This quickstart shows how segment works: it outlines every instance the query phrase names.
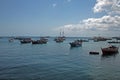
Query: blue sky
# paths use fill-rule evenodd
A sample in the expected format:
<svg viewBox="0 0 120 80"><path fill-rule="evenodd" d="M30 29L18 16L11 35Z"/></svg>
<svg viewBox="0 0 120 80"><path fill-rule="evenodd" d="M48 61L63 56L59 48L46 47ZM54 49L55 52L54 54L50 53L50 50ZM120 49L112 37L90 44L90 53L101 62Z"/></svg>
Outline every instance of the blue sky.
<svg viewBox="0 0 120 80"><path fill-rule="evenodd" d="M97 0L0 0L0 36L48 36L55 36L59 35L59 31L64 29L66 36L95 36L96 34L96 32L103 32L101 33L105 32L100 30L99 31L95 31L98 29L92 27L88 32L87 29L81 31L81 30L78 29L81 27L85 27L86 29L86 26L79 26L88 23L87 20L89 20L91 18L95 20L96 19L101 19L105 16L111 17L119 16L118 14L114 15L109 14L107 13L112 11L108 11L107 12L103 11L98 8L96 8L95 10L95 5L101 1L101 0L95 1ZM70 31L68 28L65 27L68 26L70 27ZM113 33L111 30L110 33ZM104 1L106 1L107 0L102 0ZM110 0L107 1L110 2ZM99 8L99 3L98 6ZM92 24L94 23L89 23ZM89 26L91 25L86 25ZM72 27L72 31L71 29ZM77 31L76 29L77 27ZM109 4L108 5L109 7ZM97 10L98 9L98 12ZM97 34L98 35L99 33Z"/></svg>

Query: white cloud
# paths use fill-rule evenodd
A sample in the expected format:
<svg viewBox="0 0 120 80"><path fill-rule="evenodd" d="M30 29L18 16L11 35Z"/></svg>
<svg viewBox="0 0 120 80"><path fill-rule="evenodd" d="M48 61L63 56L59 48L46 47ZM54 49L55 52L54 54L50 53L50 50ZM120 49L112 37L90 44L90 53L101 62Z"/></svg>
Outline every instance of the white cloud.
<svg viewBox="0 0 120 80"><path fill-rule="evenodd" d="M83 21L83 25L84 23L85 27L89 27L90 31L91 29L100 30L106 30L110 31L113 30L111 31L116 30L120 30L120 16L114 16L106 15L108 16L104 16L100 18L91 18L84 20Z"/></svg>
<svg viewBox="0 0 120 80"><path fill-rule="evenodd" d="M93 10L95 13L102 12L104 11L108 13L106 14L111 14L109 15L114 14L120 14L120 0L97 0L97 2L94 7Z"/></svg>
<svg viewBox="0 0 120 80"><path fill-rule="evenodd" d="M58 29L63 29L67 31L82 31L85 30L83 31L88 30L111 30L109 31L113 30L111 31L116 30L120 30L120 16L113 16L115 17L111 16L104 16L100 18L89 18L84 20L77 24L70 24L62 26L56 29L60 30Z"/></svg>
<svg viewBox="0 0 120 80"><path fill-rule="evenodd" d="M93 8L95 13L98 12L107 11L108 9L108 7L109 9L111 5L112 7L113 1L114 0L97 0L97 2L94 7L95 8Z"/></svg>
<svg viewBox="0 0 120 80"><path fill-rule="evenodd" d="M92 32L96 32L94 34L98 32L102 32L104 33L109 32L113 34L113 32L115 36L116 32L120 33L119 30L120 32L120 0L97 0L97 2L94 7L93 10L95 13L101 12L105 11L107 14L102 17L98 18L91 18L85 19L81 21L79 22L81 23L75 24L70 24L61 26L56 29L57 30L64 29L65 32L69 34L72 33L80 33L82 32L84 34L92 34Z"/></svg>
<svg viewBox="0 0 120 80"><path fill-rule="evenodd" d="M120 0L114 0L112 7L112 9L110 13L113 14L115 14L120 15Z"/></svg>

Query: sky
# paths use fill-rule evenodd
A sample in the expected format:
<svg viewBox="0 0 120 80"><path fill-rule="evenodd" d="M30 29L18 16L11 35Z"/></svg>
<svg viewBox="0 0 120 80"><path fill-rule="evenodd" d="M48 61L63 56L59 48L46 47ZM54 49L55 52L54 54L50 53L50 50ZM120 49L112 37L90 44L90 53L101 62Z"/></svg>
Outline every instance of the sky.
<svg viewBox="0 0 120 80"><path fill-rule="evenodd" d="M82 37L101 36L107 36L111 37L116 36L120 36L120 0L0 0L0 36L59 36L61 31L63 32L64 30L64 34L65 36Z"/></svg>

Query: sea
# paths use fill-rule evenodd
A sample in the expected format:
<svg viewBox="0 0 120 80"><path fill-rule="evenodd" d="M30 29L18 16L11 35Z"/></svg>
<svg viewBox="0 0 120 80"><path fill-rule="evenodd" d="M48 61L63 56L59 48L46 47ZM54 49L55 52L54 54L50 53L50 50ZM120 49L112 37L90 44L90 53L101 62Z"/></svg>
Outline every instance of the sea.
<svg viewBox="0 0 120 80"><path fill-rule="evenodd" d="M72 37L66 38L66 40L62 43L57 43L54 41L54 37L50 38L48 38L48 43L46 44L42 44L32 45L31 43L29 44L21 44L19 40L14 40L14 42L10 42L9 43L8 38L0 38L0 80L120 80L120 55L119 53L114 55L112 55L102 56L102 53L101 48L103 48L108 46L111 45L106 42L108 41L103 41L95 42L91 40L88 41L90 42L83 42L82 46L80 47L71 48L69 43L77 39L81 39L83 37ZM97 55L90 55L89 52L92 51L96 51L100 53ZM113 44L119 47L120 47L120 44ZM120 48L119 51L120 52Z"/></svg>

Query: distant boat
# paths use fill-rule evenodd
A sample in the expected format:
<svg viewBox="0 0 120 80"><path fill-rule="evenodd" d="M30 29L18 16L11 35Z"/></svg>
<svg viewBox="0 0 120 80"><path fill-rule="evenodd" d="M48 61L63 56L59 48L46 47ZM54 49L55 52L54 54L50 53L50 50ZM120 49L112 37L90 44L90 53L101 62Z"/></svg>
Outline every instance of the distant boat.
<svg viewBox="0 0 120 80"><path fill-rule="evenodd" d="M40 41L42 44L46 44L48 41L49 40L45 38L41 38Z"/></svg>
<svg viewBox="0 0 120 80"><path fill-rule="evenodd" d="M88 53L90 54L94 54L95 55L99 54L99 52L92 51Z"/></svg>
<svg viewBox="0 0 120 80"><path fill-rule="evenodd" d="M31 43L31 41L25 40L21 40L20 42L22 43L20 44Z"/></svg>
<svg viewBox="0 0 120 80"><path fill-rule="evenodd" d="M22 38L24 39L20 40L21 44L31 43L32 39L31 41L31 38Z"/></svg>
<svg viewBox="0 0 120 80"><path fill-rule="evenodd" d="M53 40L56 41L58 43L63 42L65 39L62 37L58 37Z"/></svg>
<svg viewBox="0 0 120 80"><path fill-rule="evenodd" d="M78 47L82 46L82 40L76 40L73 42L69 43L71 47Z"/></svg>
<svg viewBox="0 0 120 80"><path fill-rule="evenodd" d="M32 44L41 44L40 40L32 40Z"/></svg>
<svg viewBox="0 0 120 80"><path fill-rule="evenodd" d="M87 39L82 39L82 42L89 42L89 40Z"/></svg>
<svg viewBox="0 0 120 80"><path fill-rule="evenodd" d="M64 31L62 33L60 30L60 36L55 38L54 41L57 41L55 42L60 43L64 41L65 40Z"/></svg>
<svg viewBox="0 0 120 80"><path fill-rule="evenodd" d="M42 38L39 40L32 40L32 44L46 44L48 41L48 39Z"/></svg>
<svg viewBox="0 0 120 80"><path fill-rule="evenodd" d="M120 40L120 37L112 37L115 38L113 39Z"/></svg>
<svg viewBox="0 0 120 80"><path fill-rule="evenodd" d="M102 41L111 40L111 38L99 37L95 37L93 38L94 42Z"/></svg>
<svg viewBox="0 0 120 80"><path fill-rule="evenodd" d="M12 42L14 41L14 38L11 38L7 41Z"/></svg>
<svg viewBox="0 0 120 80"><path fill-rule="evenodd" d="M119 47L113 46L112 44L112 46L105 48L101 48L103 55L107 55L111 54L118 53L118 51Z"/></svg>
<svg viewBox="0 0 120 80"><path fill-rule="evenodd" d="M107 43L120 43L120 41L110 41Z"/></svg>

